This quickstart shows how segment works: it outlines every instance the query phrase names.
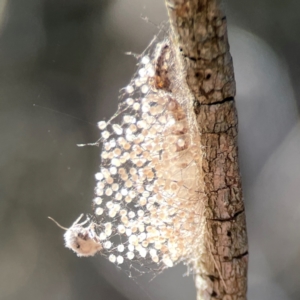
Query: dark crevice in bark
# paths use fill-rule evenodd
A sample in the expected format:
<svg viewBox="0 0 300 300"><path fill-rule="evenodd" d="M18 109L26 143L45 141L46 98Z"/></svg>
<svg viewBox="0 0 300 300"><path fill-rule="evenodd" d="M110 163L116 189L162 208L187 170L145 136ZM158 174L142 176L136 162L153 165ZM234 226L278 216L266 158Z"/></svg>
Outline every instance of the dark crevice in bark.
<svg viewBox="0 0 300 300"><path fill-rule="evenodd" d="M221 104L232 101L235 101L234 97L228 97L224 99L223 100L211 103L202 104L200 105L205 105L209 106Z"/></svg>
<svg viewBox="0 0 300 300"><path fill-rule="evenodd" d="M208 59L204 57L200 56L200 57L189 56L188 54L183 53L183 48L179 48L179 50L182 56L185 58L194 62L200 61L207 62L214 62L218 60L218 59L224 55L224 53L220 53L220 54L210 59ZM206 42L208 40L207 38Z"/></svg>
<svg viewBox="0 0 300 300"><path fill-rule="evenodd" d="M240 259L248 255L248 251L245 252L237 256L234 256L233 259Z"/></svg>
<svg viewBox="0 0 300 300"><path fill-rule="evenodd" d="M193 57L189 57L188 55L183 54L184 57L187 58L192 61L196 62L197 61L197 58ZM198 59L199 61L201 58Z"/></svg>
<svg viewBox="0 0 300 300"><path fill-rule="evenodd" d="M232 221L238 217L236 216L238 216L244 212L244 208L243 210L236 212L232 217L223 219L218 219L220 218L216 219L207 219L211 221L225 222Z"/></svg>
<svg viewBox="0 0 300 300"><path fill-rule="evenodd" d="M217 278L218 280L218 278L212 275L207 275L207 276L213 283Z"/></svg>

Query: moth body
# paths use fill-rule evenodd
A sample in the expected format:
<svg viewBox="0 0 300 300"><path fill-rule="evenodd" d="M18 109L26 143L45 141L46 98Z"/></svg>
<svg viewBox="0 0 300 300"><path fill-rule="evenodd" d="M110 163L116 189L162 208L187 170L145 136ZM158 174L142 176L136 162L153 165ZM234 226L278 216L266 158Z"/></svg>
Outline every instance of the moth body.
<svg viewBox="0 0 300 300"><path fill-rule="evenodd" d="M73 251L80 257L84 257L93 256L103 248L101 243L94 230L95 224L87 218L84 222L79 223L83 216L83 213L72 225L70 228L65 228L59 225L56 221L51 218L50 219L54 221L57 225L66 231L64 235L65 246ZM91 223L88 226L84 227L84 225L89 222Z"/></svg>

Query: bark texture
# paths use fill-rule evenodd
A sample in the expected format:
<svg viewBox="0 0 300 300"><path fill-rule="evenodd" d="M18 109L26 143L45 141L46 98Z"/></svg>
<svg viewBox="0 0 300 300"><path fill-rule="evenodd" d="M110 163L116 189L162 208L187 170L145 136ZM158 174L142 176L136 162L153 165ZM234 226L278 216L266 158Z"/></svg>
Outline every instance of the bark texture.
<svg viewBox="0 0 300 300"><path fill-rule="evenodd" d="M235 93L235 84L232 60L229 50L227 35L226 19L217 0L166 0L172 31L172 38L174 46L181 54L180 56L186 72L186 80L189 88L194 97L194 107L200 134L201 144L204 154L202 165L204 188L204 198L206 225L205 240L205 254L199 257L198 268L195 276L198 300L210 299L237 300L246 300L248 251L245 216L238 162L237 143L237 117L234 97Z"/></svg>

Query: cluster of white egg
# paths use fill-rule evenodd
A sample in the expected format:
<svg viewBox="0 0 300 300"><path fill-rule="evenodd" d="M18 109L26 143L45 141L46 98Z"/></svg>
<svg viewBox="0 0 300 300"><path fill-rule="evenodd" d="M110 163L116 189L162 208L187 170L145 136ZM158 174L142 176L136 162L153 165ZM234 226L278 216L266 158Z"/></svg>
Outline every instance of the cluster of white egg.
<svg viewBox="0 0 300 300"><path fill-rule="evenodd" d="M156 263L165 267L171 267L177 262L187 257L192 250L191 246L200 225L201 220L199 200L198 174L199 170L199 152L197 140L191 134L188 124L187 115L183 108L171 93L155 89L151 83L155 75L155 62L148 56L144 56L141 60L139 69L136 76L124 90L124 96L115 118L107 122L103 121L98 123L102 139L101 165L99 173L95 175L97 182L95 190L96 196L94 200L95 214L98 218L98 237L103 247L102 253L108 255L110 261L121 265L125 260Z"/></svg>

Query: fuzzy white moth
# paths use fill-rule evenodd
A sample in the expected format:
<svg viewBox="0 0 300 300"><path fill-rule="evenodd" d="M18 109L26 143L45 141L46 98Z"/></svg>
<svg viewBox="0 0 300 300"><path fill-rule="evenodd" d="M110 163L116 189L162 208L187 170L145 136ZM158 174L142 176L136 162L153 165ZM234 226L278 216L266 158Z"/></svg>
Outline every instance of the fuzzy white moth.
<svg viewBox="0 0 300 300"><path fill-rule="evenodd" d="M118 111L108 122L102 121L98 123L101 134L102 147L100 171L96 175L97 184L95 190L96 197L93 201L94 209L97 220L80 223L78 218L65 234L66 246L76 252L78 256L88 256L99 252L107 256L111 262L121 264L126 260L132 264L138 262L144 265L151 263L161 268L170 267L182 260L192 263L193 252L200 251L195 246L202 237L202 218L203 208L200 201L201 189L199 184L200 158L199 135L193 113L193 100L184 84L184 72L178 64L168 39L157 46L153 54L148 53L141 57L136 75L124 90Z"/></svg>
<svg viewBox="0 0 300 300"><path fill-rule="evenodd" d="M81 214L78 219L74 222L70 228L66 228L62 226L56 221L52 217L47 217L58 225L58 226L66 231L65 235L64 233L65 246L70 249L74 251L79 257L82 256L86 257L89 256L93 256L103 248L99 240L99 239L95 233L94 228L95 224L91 223L86 227L83 226L91 221L88 218L80 224L79 221L83 218L83 214Z"/></svg>

